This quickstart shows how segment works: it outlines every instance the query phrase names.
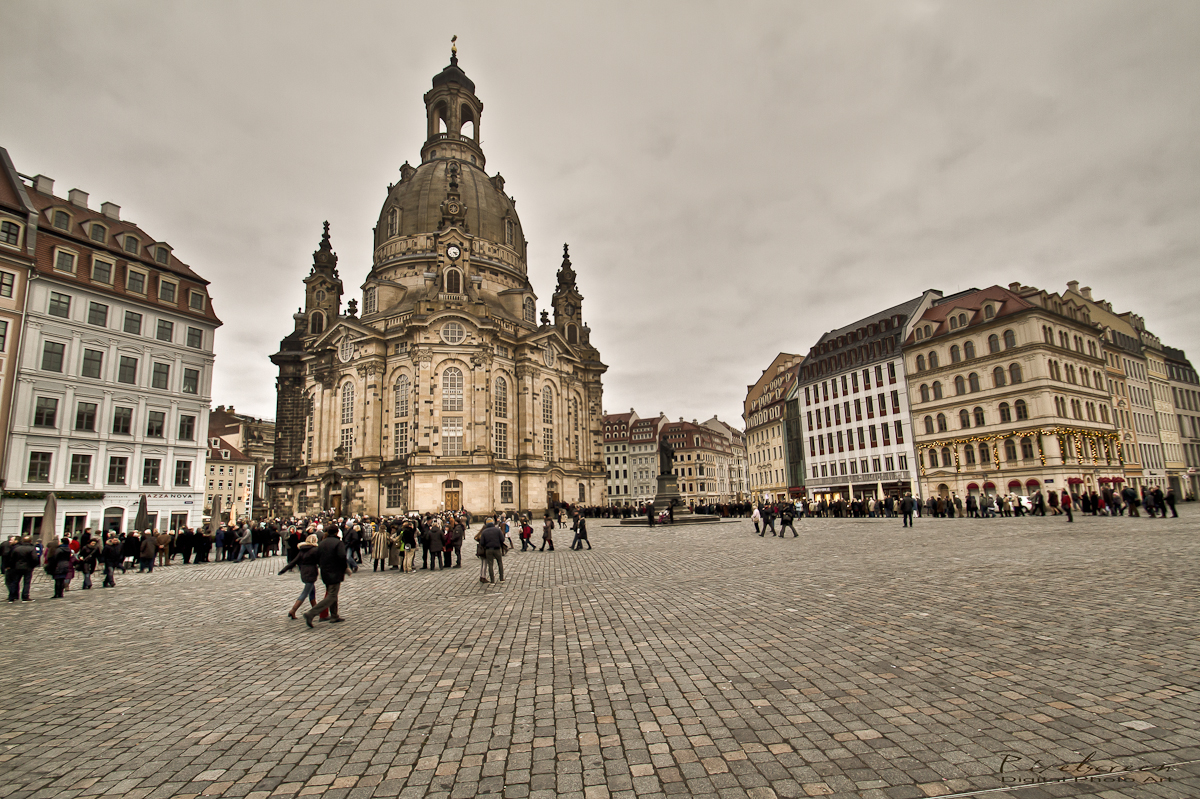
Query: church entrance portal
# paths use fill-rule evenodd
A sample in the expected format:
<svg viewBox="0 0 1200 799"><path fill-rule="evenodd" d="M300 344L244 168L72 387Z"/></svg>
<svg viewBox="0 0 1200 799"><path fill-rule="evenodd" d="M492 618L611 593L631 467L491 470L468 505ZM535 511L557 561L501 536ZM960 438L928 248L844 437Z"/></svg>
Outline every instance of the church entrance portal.
<svg viewBox="0 0 1200 799"><path fill-rule="evenodd" d="M462 485L461 481L455 480L448 480L443 482L444 498L444 509L448 511L458 511L462 506L462 497L461 493Z"/></svg>

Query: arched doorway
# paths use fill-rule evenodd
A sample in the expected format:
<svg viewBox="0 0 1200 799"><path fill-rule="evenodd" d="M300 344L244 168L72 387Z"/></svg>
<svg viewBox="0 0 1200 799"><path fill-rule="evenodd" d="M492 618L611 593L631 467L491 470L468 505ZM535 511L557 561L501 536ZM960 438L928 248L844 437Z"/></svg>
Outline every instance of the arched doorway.
<svg viewBox="0 0 1200 799"><path fill-rule="evenodd" d="M458 480L447 480L443 482L444 507L446 511L456 511L462 508L462 483Z"/></svg>
<svg viewBox="0 0 1200 799"><path fill-rule="evenodd" d="M339 476L335 474L331 477L324 490L325 495L322 509L331 509L334 516L340 516L342 512L342 484Z"/></svg>
<svg viewBox="0 0 1200 799"><path fill-rule="evenodd" d="M111 506L104 509L103 516L102 529L106 532L121 532L124 516L124 508L115 506Z"/></svg>
<svg viewBox="0 0 1200 799"><path fill-rule="evenodd" d="M555 508L559 503L561 499L558 490L558 485L556 481L551 481L546 484L547 500L547 508Z"/></svg>

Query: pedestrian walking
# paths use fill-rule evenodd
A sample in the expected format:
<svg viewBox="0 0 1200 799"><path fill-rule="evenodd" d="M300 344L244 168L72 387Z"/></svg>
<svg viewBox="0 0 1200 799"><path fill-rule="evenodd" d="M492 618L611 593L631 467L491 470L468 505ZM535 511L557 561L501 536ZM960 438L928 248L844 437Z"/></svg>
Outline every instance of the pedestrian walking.
<svg viewBox="0 0 1200 799"><path fill-rule="evenodd" d="M332 623L339 623L345 620L338 612L338 604L340 588L348 569L346 560L347 555L344 543L339 539L337 526L331 526L326 532L326 536L317 546L319 575L326 589L326 593L323 599L303 614L307 626L313 628L313 620L321 611L329 609Z"/></svg>
<svg viewBox="0 0 1200 799"><path fill-rule="evenodd" d="M292 619L297 619L296 613L302 605L305 599L309 600L311 606L315 607L316 603L315 592L315 584L319 574L319 558L317 537L314 533L300 543L295 557L278 572L279 576L294 568L298 567L303 585L302 591L287 615Z"/></svg>
<svg viewBox="0 0 1200 799"><path fill-rule="evenodd" d="M116 533L111 532L103 550L104 576L102 587L115 587L115 571L122 563L123 559L120 542Z"/></svg>
<svg viewBox="0 0 1200 799"><path fill-rule="evenodd" d="M903 521L903 527L913 527L913 514L916 503L910 492L906 493L900 504Z"/></svg>
<svg viewBox="0 0 1200 799"><path fill-rule="evenodd" d="M554 530L554 523L549 513L544 517L543 536L542 534L543 541L542 548L538 551L545 551L548 545L551 552L555 551L552 537Z"/></svg>
<svg viewBox="0 0 1200 799"><path fill-rule="evenodd" d="M578 512L574 513L573 527L575 534L571 548L573 550L583 550L583 543L587 543L588 550L592 549L587 533L586 524L586 519Z"/></svg>
<svg viewBox="0 0 1200 799"><path fill-rule="evenodd" d="M484 558L487 568L489 583L495 584L495 566L498 562L499 577L502 584L505 580L503 563L504 537L503 531L496 527L493 519L489 518L480 532L479 541L484 553Z"/></svg>

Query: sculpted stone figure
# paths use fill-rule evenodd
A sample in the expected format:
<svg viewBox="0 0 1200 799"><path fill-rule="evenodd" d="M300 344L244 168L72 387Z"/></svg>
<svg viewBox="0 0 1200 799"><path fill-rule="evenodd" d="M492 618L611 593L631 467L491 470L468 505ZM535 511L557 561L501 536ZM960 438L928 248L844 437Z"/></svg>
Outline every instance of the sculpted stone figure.
<svg viewBox="0 0 1200 799"><path fill-rule="evenodd" d="M660 470L659 475L668 475L672 474L673 466L673 458L674 450L671 444L665 441L661 441L658 450Z"/></svg>

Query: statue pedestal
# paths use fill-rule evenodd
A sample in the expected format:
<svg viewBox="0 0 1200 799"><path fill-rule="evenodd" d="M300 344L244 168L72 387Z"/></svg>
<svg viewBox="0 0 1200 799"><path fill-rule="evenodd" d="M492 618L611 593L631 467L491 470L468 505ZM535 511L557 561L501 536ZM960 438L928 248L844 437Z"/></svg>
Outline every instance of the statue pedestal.
<svg viewBox="0 0 1200 799"><path fill-rule="evenodd" d="M678 487L678 481L676 476L671 474L659 474L657 478L656 494L653 503L654 510L656 514L667 511L673 504L675 508L674 514L692 513L684 501Z"/></svg>

